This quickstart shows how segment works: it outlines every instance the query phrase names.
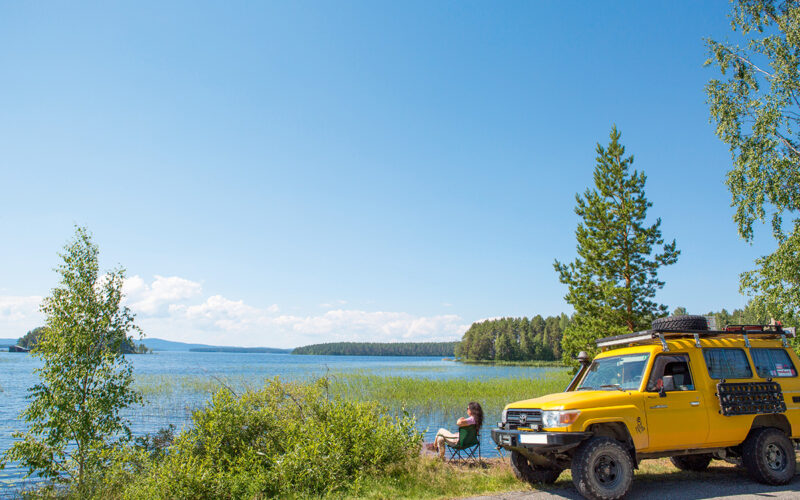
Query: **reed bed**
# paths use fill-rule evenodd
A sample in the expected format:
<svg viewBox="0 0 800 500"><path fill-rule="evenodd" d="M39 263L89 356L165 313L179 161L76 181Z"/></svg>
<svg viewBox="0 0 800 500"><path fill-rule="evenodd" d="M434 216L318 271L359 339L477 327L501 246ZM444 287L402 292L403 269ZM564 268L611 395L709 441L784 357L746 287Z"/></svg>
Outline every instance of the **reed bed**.
<svg viewBox="0 0 800 500"><path fill-rule="evenodd" d="M370 374L343 374L330 376L330 394L347 399L366 401L372 400L394 409L402 408L425 412L436 412L465 407L469 401L478 401L486 408L501 407L510 402L562 391L569 381L569 374L567 370L550 372L546 377L532 379L514 378L498 378L476 379L457 378L453 379L432 379L401 376L385 376Z"/></svg>

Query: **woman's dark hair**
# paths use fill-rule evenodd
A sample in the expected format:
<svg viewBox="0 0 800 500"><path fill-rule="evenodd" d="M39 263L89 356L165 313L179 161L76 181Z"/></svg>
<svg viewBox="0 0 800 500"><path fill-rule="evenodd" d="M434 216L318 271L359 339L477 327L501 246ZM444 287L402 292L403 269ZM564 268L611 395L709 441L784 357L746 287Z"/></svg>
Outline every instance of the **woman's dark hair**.
<svg viewBox="0 0 800 500"><path fill-rule="evenodd" d="M470 402L468 405L468 409L469 409L475 421L476 428L479 429L481 428L483 420L483 413L482 408L480 404L476 402Z"/></svg>

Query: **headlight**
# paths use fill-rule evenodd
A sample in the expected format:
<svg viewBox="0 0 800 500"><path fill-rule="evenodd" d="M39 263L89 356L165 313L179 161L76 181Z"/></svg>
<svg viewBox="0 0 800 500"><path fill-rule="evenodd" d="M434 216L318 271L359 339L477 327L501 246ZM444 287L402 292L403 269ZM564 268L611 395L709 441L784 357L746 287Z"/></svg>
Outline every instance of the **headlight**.
<svg viewBox="0 0 800 500"><path fill-rule="evenodd" d="M507 421L507 409L504 409L502 412L501 417L501 421L504 425Z"/></svg>
<svg viewBox="0 0 800 500"><path fill-rule="evenodd" d="M543 411L542 416L543 428L550 428L567 427L576 421L580 413L580 410L572 410L568 411Z"/></svg>

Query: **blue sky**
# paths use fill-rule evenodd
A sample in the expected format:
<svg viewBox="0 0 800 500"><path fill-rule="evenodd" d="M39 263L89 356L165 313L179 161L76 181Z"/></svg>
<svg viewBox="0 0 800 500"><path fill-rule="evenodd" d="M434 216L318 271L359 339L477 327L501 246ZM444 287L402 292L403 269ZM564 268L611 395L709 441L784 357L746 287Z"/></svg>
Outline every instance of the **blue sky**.
<svg viewBox="0 0 800 500"><path fill-rule="evenodd" d="M591 184L596 142L606 143L611 124L617 124L636 168L646 171L652 217L661 217L664 237L677 238L681 259L661 274L667 283L657 299L698 313L745 305L738 291L738 275L773 246L765 230L751 246L737 237L724 178L731 161L727 148L712 132L703 87L715 71L705 67L704 37L731 38L727 2L639 2L165 2L0 3L0 274L0 337L16 337L42 322L35 305L56 283L57 254L77 224L88 226L100 247L103 267L123 264L130 274L129 300L148 336L232 345L292 346L333 340L455 340L471 322L482 318L570 312L551 263L575 258L574 195Z"/></svg>

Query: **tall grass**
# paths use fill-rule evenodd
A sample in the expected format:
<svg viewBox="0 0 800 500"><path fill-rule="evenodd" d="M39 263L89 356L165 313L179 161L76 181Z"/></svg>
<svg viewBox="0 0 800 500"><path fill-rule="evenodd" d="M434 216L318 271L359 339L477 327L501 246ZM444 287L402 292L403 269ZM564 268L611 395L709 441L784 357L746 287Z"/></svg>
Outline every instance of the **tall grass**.
<svg viewBox="0 0 800 500"><path fill-rule="evenodd" d="M346 400L363 401L377 401L392 409L402 409L426 412L436 412L456 407L460 408L470 401L478 401L485 407L501 407L510 402L562 391L571 378L567 369L551 371L539 378L469 378L435 379L397 375L378 375L367 372L357 373L331 373L326 376L330 396L340 396ZM201 375L169 376L165 375L137 377L136 388L148 399L156 399L171 396L179 398L184 395L212 394L223 387L237 392L260 387L269 382L270 378L255 380L244 376L223 378Z"/></svg>
<svg viewBox="0 0 800 500"><path fill-rule="evenodd" d="M471 401L479 401L484 408L502 407L510 402L562 391L569 381L569 375L567 370L553 372L546 377L533 379L511 378L468 379L464 378L448 379L429 379L401 376L384 376L368 374L344 374L330 376L329 393L351 400L368 401L377 401L392 409L402 408L424 412L438 412L456 408L460 409Z"/></svg>

